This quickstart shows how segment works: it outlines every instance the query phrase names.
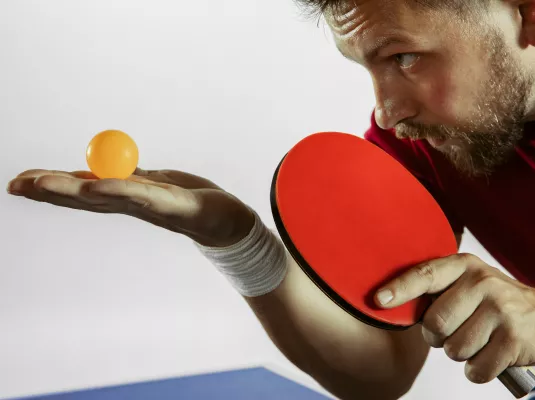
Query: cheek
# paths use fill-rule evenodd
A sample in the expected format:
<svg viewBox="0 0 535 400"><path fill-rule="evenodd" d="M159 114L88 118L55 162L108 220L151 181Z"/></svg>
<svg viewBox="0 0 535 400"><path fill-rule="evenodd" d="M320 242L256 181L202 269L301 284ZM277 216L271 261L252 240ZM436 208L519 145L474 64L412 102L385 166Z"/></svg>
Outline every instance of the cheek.
<svg viewBox="0 0 535 400"><path fill-rule="evenodd" d="M424 98L422 103L429 113L437 119L439 123L446 125L456 126L472 119L477 112L478 96L481 92L478 89L480 82L477 75L471 70L462 70L449 63L444 63L443 67L435 68L427 78L427 83L422 86L422 95Z"/></svg>
<svg viewBox="0 0 535 400"><path fill-rule="evenodd" d="M476 59L477 55L473 55L473 58L457 59L455 62L453 59L449 65L450 72L443 77L445 92L450 111L455 116L457 120L464 121L468 121L478 114L478 109L485 97L485 89L487 85L484 78L488 73L485 66L481 61Z"/></svg>
<svg viewBox="0 0 535 400"><path fill-rule="evenodd" d="M438 73L435 71L432 76L428 77L426 82L420 85L421 102L426 112L440 123L444 124L448 124L454 121L458 115L460 108L459 102L463 95L461 86L455 84L450 75L443 73Z"/></svg>

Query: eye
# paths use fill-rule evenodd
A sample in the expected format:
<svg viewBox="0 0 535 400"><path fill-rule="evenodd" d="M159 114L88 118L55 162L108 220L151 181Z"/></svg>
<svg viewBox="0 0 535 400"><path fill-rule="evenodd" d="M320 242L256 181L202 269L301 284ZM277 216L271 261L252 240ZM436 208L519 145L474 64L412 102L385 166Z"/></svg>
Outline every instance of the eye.
<svg viewBox="0 0 535 400"><path fill-rule="evenodd" d="M401 53L403 54L398 54L394 56L396 60L396 62L401 66L399 67L404 68L406 69L411 67L418 61L419 57L419 56L414 54L408 53Z"/></svg>

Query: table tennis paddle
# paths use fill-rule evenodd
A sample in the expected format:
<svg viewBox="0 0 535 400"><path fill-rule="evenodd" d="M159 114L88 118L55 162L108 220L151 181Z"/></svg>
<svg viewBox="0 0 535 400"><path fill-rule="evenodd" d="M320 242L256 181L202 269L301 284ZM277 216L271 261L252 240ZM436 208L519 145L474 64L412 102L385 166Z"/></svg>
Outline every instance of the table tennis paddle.
<svg viewBox="0 0 535 400"><path fill-rule="evenodd" d="M393 157L372 143L353 135L336 132L323 132L308 136L295 145L283 158L274 174L271 187L271 207L275 223L282 240L295 261L314 283L333 301L352 316L367 324L383 329L402 330L418 324L432 301L431 296L423 296L396 308L384 309L375 305L374 296L377 289L411 267L424 261L448 256L457 252L455 236L447 219L437 202L421 183ZM522 397L535 387L535 374L529 368L511 367L498 377L516 398Z"/></svg>

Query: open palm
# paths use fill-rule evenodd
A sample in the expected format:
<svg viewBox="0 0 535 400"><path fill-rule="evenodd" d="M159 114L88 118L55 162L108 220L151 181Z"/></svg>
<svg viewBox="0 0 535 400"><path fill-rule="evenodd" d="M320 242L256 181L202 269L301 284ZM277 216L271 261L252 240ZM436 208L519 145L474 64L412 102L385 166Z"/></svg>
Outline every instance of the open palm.
<svg viewBox="0 0 535 400"><path fill-rule="evenodd" d="M23 172L9 183L8 190L11 194L22 196L35 201L44 202L58 206L101 213L113 213L130 215L166 229L183 234L203 245L221 247L235 243L245 236L251 228L254 220L250 210L241 201L212 182L204 178L183 172L170 170L147 171L139 169L127 180L111 179L99 179L89 172L83 171L70 172L43 170L31 170Z"/></svg>

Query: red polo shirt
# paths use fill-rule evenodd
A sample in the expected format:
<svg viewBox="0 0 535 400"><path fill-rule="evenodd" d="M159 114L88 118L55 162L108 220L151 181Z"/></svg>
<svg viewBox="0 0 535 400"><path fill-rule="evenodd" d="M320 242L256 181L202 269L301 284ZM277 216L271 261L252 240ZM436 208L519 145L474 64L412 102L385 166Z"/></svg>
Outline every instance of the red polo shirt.
<svg viewBox="0 0 535 400"><path fill-rule="evenodd" d="M494 258L516 278L520 281L531 286L535 286L535 122L529 123L525 126L525 134L514 155L508 162L488 178L469 179L460 175L443 155L433 148L424 140L420 141L402 140L396 138L393 132L380 129L372 115L372 125L365 135L365 139L377 145L399 161L425 185L439 203L447 216L455 232L461 233L465 228L473 234Z"/></svg>

